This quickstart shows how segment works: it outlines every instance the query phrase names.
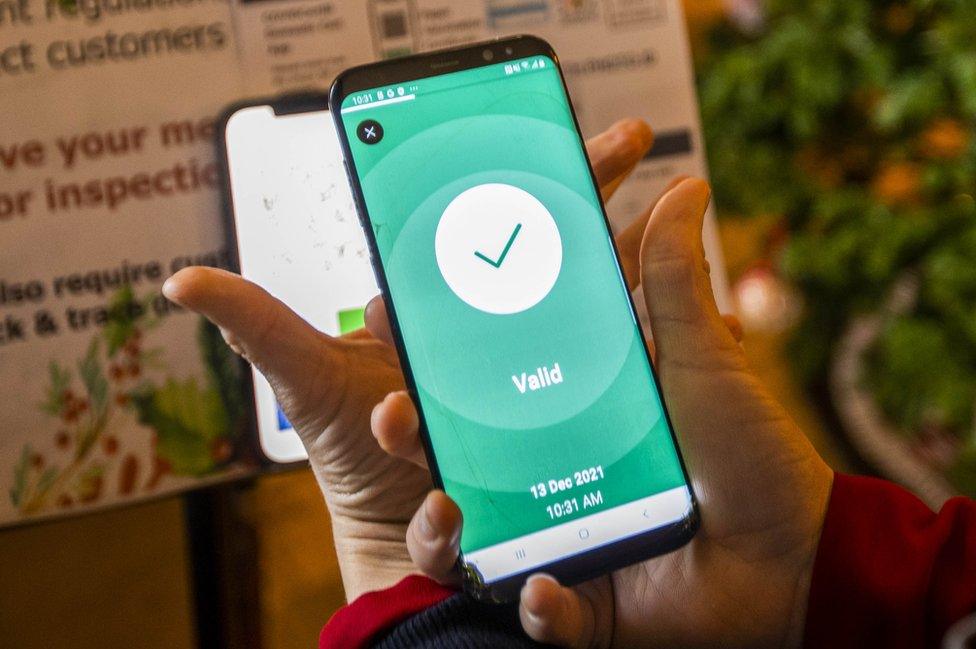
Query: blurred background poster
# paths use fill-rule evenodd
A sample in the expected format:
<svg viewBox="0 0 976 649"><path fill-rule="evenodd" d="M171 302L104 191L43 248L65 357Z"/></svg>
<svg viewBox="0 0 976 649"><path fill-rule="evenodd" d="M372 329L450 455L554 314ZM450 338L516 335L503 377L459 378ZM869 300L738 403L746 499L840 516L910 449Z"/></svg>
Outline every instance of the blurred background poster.
<svg viewBox="0 0 976 649"><path fill-rule="evenodd" d="M19 3L0 2L0 96L4 102L0 143L0 381L4 392L0 405L0 523L14 523L171 492L246 471L235 458L245 404L235 382L236 364L226 353L220 336L194 316L179 313L158 294L163 280L174 271L189 264L227 264L217 205L218 174L212 151L213 114L243 90L228 5L210 0L189 0L124 3L25 0Z"/></svg>
<svg viewBox="0 0 976 649"><path fill-rule="evenodd" d="M585 135L593 135L623 116L643 117L657 129L657 144L608 207L617 227L638 216L675 174L706 175L690 53L681 5L675 0L586 0L550 2L539 0L370 0L356 3L327 0L245 0L232 5L215 0L149 0L132 4L95 0L0 0L0 96L5 104L0 153L0 227L4 248L0 263L0 488L0 526L71 513L160 495L255 473L245 422L248 409L237 364L215 330L163 300L158 291L167 276L188 264L228 265L219 207L219 179L213 148L214 118L230 102L302 88L326 89L337 72L351 65L513 33L535 33L551 41L559 53ZM714 219L708 218L706 243L720 304L729 307Z"/></svg>
<svg viewBox="0 0 976 649"><path fill-rule="evenodd" d="M707 176L691 57L682 4L676 0L368 0L356 3L341 3L328 0L236 0L235 15L248 94L262 96L290 89L327 85L340 70L378 58L390 58L518 33L535 34L549 41L558 52L583 133L591 137L622 117L641 117L653 125L657 134L654 148L607 207L616 227L624 225L644 211L666 183L677 174ZM706 249L714 268L724 268L713 216L710 212L706 229ZM716 273L713 279L720 305L730 308L724 273Z"/></svg>

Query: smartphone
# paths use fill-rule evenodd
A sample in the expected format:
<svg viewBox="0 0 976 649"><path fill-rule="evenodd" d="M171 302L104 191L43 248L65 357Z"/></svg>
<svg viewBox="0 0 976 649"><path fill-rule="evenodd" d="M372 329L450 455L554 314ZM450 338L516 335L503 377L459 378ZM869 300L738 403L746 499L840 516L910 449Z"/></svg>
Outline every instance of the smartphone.
<svg viewBox="0 0 976 649"><path fill-rule="evenodd" d="M679 547L695 534L698 518L696 505L620 266L611 232L554 51L544 40L524 36L350 69L335 79L330 98L354 194L370 247L377 280L384 294L409 391L418 407L427 457L435 480L459 505L465 519L459 564L467 589L479 597L503 601L515 598L528 575L544 570L569 585Z"/></svg>
<svg viewBox="0 0 976 649"><path fill-rule="evenodd" d="M224 167L224 200L231 255L243 277L257 283L325 334L338 335L362 328L364 306L378 291L370 266L368 250L345 175L340 147L325 94L301 94L237 104L224 112L217 130L221 157ZM254 407L254 427L260 451L266 459L276 463L291 463L307 458L303 445L276 400L270 384L256 368L251 367Z"/></svg>

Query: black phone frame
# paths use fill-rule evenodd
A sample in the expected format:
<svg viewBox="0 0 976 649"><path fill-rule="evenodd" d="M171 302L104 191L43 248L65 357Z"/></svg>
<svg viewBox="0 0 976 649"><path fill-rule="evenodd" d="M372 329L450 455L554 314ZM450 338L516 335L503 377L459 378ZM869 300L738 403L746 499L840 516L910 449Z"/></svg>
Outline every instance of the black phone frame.
<svg viewBox="0 0 976 649"><path fill-rule="evenodd" d="M444 485L432 448L415 381L398 322L394 305L369 217L341 113L342 102L348 95L361 91L537 55L547 55L556 65L578 137L589 167L591 179L599 197L598 186L566 85L558 57L550 44L541 38L529 35L520 35L355 67L340 73L333 83L330 93L330 108L335 121L357 210L369 244L374 273L385 300L394 339L409 394L417 406L421 439L434 484L442 490ZM480 600L503 602L515 601L526 579L532 574L543 572L551 575L565 585L574 585L638 562L676 550L693 539L700 525L699 507L677 440L672 423L646 343L641 337L669 429L691 497L691 506L686 517L678 521L488 583L459 556L456 568L461 574L465 590ZM601 211L619 271L620 258L607 213L601 201ZM628 291L628 301L636 322L636 308Z"/></svg>
<svg viewBox="0 0 976 649"><path fill-rule="evenodd" d="M214 139L220 184L222 225L224 229L224 241L227 251L228 270L240 274L241 268L232 190L230 176L226 132L229 120L238 112L244 109L265 106L271 107L276 116L312 112L329 112L328 91L304 90L268 97L248 99L232 103L222 110L214 124ZM250 363L241 357L240 362L242 375L246 377L244 396L251 405L246 416L247 452L259 461L263 470L272 472L294 470L308 465L308 460L296 460L289 462L280 462L267 456L261 444L257 415L254 380Z"/></svg>

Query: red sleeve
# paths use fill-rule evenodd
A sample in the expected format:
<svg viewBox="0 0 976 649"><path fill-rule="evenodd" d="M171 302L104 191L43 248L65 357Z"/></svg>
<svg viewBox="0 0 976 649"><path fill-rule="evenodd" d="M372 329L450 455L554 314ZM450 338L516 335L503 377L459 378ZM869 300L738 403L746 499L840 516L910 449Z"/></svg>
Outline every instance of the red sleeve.
<svg viewBox="0 0 976 649"><path fill-rule="evenodd" d="M949 625L976 610L976 501L957 497L947 502L937 515L910 493L891 483L876 479L836 474L813 573L806 626L806 646L816 648L876 647L903 648L939 647Z"/></svg>
<svg viewBox="0 0 976 649"><path fill-rule="evenodd" d="M319 649L358 649L368 647L375 638L404 620L434 605L452 595L454 591L420 575L410 575L388 589L366 593L335 613L322 630L319 641Z"/></svg>
<svg viewBox="0 0 976 649"><path fill-rule="evenodd" d="M976 501L960 498L949 500L937 515L907 491L882 480L836 474L813 573L806 626L806 646L813 648L828 647L835 649L870 647L905 648L938 647L949 625L976 610ZM371 640L411 616L449 597L454 591L415 574L388 589L365 594L336 613L321 632L320 649L367 647Z"/></svg>

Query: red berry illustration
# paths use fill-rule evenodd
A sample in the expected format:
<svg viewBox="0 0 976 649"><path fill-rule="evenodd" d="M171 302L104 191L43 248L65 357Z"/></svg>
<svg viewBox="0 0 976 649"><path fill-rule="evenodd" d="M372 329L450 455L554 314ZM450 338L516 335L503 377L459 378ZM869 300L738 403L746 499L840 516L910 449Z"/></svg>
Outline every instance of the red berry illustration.
<svg viewBox="0 0 976 649"><path fill-rule="evenodd" d="M119 485L118 489L120 494L127 495L134 491L139 471L139 462L136 456L132 454L128 454L124 459L122 465L119 475Z"/></svg>
<svg viewBox="0 0 976 649"><path fill-rule="evenodd" d="M35 453L31 459L31 464L33 468L37 469L41 469L44 465L44 459L42 455Z"/></svg>
<svg viewBox="0 0 976 649"><path fill-rule="evenodd" d="M117 438L113 436L106 436L102 441L102 446L103 450L106 455L114 455L118 451L119 443Z"/></svg>
<svg viewBox="0 0 976 649"><path fill-rule="evenodd" d="M67 431L61 431L57 432L56 439L56 445L61 449L67 449L70 445L70 436Z"/></svg>
<svg viewBox="0 0 976 649"><path fill-rule="evenodd" d="M139 377L141 370L139 364L135 363L129 365L128 372L131 377Z"/></svg>
<svg viewBox="0 0 976 649"><path fill-rule="evenodd" d="M152 474L144 487L148 491L154 490L158 485L161 480L166 474L171 472L171 466L168 460L163 459L157 456L154 460L154 465Z"/></svg>
<svg viewBox="0 0 976 649"><path fill-rule="evenodd" d="M62 508L67 508L72 506L73 502L70 496L66 494L62 494L57 501L58 506Z"/></svg>
<svg viewBox="0 0 976 649"><path fill-rule="evenodd" d="M212 459L218 464L223 463L230 459L233 449L231 444L227 438L218 438L211 443L210 450Z"/></svg>
<svg viewBox="0 0 976 649"><path fill-rule="evenodd" d="M124 407L128 405L130 401L129 395L125 393L119 393L115 395L115 403L121 407Z"/></svg>
<svg viewBox="0 0 976 649"><path fill-rule="evenodd" d="M123 368L117 364L114 363L109 366L109 373L112 379L117 382L124 378L125 372Z"/></svg>

